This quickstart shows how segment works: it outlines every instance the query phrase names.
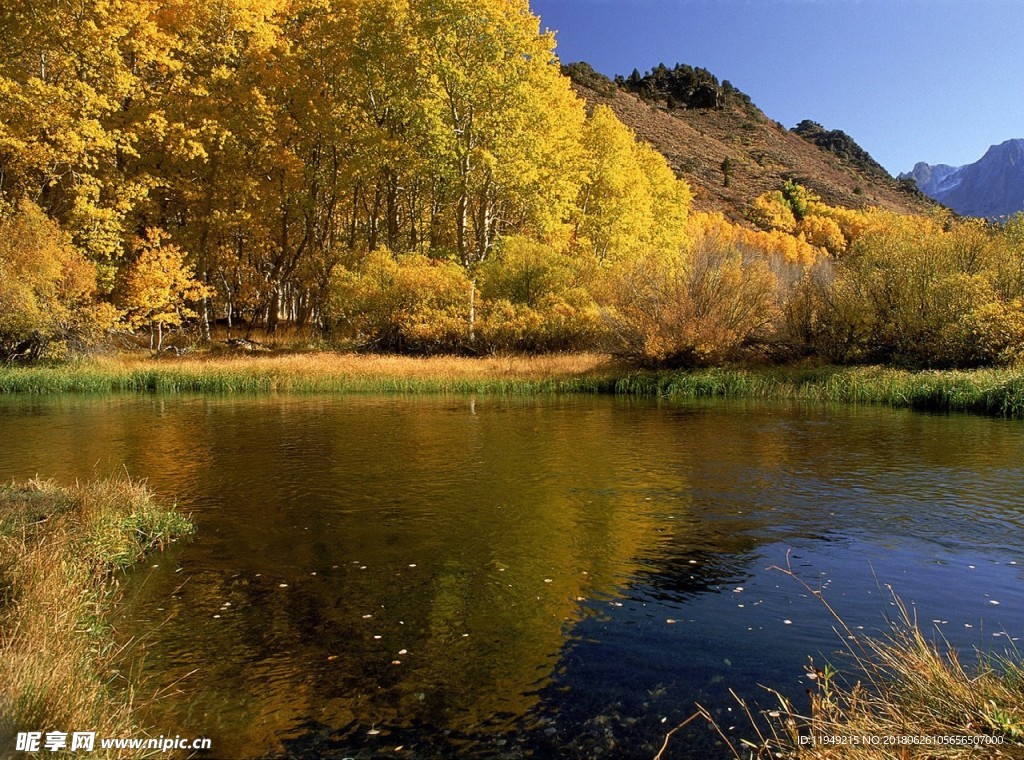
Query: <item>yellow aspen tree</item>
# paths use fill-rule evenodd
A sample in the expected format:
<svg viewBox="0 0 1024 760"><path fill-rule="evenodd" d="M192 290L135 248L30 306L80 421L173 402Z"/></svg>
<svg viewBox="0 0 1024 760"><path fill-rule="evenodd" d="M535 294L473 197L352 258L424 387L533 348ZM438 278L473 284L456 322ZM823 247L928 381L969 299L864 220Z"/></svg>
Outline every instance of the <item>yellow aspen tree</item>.
<svg viewBox="0 0 1024 760"><path fill-rule="evenodd" d="M677 257L686 238L685 222L692 197L686 184L675 178L664 159L648 146L638 143L632 132L605 106L598 106L588 120L584 133L584 142L589 158L586 168L587 179L581 191L577 221L577 239L582 248L602 262L612 262L626 257L654 253Z"/></svg>
<svg viewBox="0 0 1024 760"><path fill-rule="evenodd" d="M110 280L135 208L150 190L150 179L138 169L139 151L152 127L151 111L154 106L145 82L161 77L174 63L167 57L170 41L157 24L159 5L155 0L113 0L72 3L11 0L0 5L0 115L0 194L12 200L26 194L67 227L75 243L102 266L101 275Z"/></svg>
<svg viewBox="0 0 1024 760"><path fill-rule="evenodd" d="M561 208L568 195L559 163L563 158L541 146L546 139L564 144L581 111L564 84L554 78L553 36L539 33L539 19L531 13L526 0L413 0L412 4L424 50L424 66L431 86L432 158L446 185L442 191L453 212L454 250L465 267L488 257L498 233L528 223L526 215L543 225L538 209L549 201ZM557 112L570 115L567 123L556 124L541 111L545 108L558 108ZM516 160L527 160L531 172L515 171ZM546 103L537 96L542 93L555 96ZM526 198L532 192L537 201Z"/></svg>
<svg viewBox="0 0 1024 760"><path fill-rule="evenodd" d="M223 310L232 312L236 293L258 287L264 304L270 299L271 288L265 275L253 281L252 274L266 271L282 234L276 219L282 183L295 165L278 141L278 107L273 95L287 90L280 58L285 47L280 24L290 8L284 0L171 0L160 18L175 40L177 68L164 84L163 139L156 148L161 186L146 220L170 230L203 283L216 287ZM206 338L214 304L206 297L200 304L200 325ZM237 280L241 272L246 274L244 283Z"/></svg>
<svg viewBox="0 0 1024 760"><path fill-rule="evenodd" d="M192 306L206 295L206 287L195 279L192 267L186 263L181 249L165 241L166 234L160 229L148 229L143 238L138 241L135 259L123 272L118 294L124 321L130 329L150 328L150 349L162 350L164 328L181 326L184 321L199 316Z"/></svg>

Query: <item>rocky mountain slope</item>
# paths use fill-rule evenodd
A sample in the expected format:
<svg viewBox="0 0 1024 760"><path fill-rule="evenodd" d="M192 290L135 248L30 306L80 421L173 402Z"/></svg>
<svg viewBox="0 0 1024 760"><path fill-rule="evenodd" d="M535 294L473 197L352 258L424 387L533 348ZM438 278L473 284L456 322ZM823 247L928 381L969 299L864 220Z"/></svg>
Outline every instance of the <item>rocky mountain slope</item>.
<svg viewBox="0 0 1024 760"><path fill-rule="evenodd" d="M735 221L743 220L751 201L763 192L779 188L791 178L812 189L830 204L853 208L876 205L902 212L919 213L934 207L932 201L917 190L913 183L895 180L846 134L806 120L791 131L769 118L728 81L720 82L706 70L682 65L670 70L662 65L642 76L637 70L629 77L610 80L582 62L564 66L578 93L591 105L605 104L639 136L665 155L677 174L689 182L694 191L696 209L719 211Z"/></svg>
<svg viewBox="0 0 1024 760"><path fill-rule="evenodd" d="M1024 210L1024 139L1013 139L991 147L978 162L958 167L941 164L933 166L923 162L916 164L912 171L899 175L905 179L913 179L923 192L937 201L966 216L997 218L1007 216Z"/></svg>

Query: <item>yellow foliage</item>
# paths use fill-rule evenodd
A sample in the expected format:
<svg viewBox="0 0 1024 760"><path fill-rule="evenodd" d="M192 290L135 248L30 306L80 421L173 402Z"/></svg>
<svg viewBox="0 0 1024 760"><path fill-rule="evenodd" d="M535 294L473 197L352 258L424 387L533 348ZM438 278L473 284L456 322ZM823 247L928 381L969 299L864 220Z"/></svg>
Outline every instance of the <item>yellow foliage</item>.
<svg viewBox="0 0 1024 760"><path fill-rule="evenodd" d="M964 364L1005 364L1019 361L1024 355L1024 301L1018 298L1008 302L992 300L977 305L961 318L956 328L954 338L965 350Z"/></svg>
<svg viewBox="0 0 1024 760"><path fill-rule="evenodd" d="M648 365L695 366L719 362L738 357L746 346L759 338L775 319L777 279L763 255L755 251L747 251L727 240L709 236L698 242L689 254L676 260L654 255L622 262L605 273L602 297L612 353Z"/></svg>
<svg viewBox="0 0 1024 760"><path fill-rule="evenodd" d="M551 247L524 237L511 237L500 240L495 258L479 269L478 281L482 300L478 333L482 345L489 350L524 350L531 351L580 349L592 345L601 326L594 299L583 285L590 274L584 260L558 252Z"/></svg>
<svg viewBox="0 0 1024 760"><path fill-rule="evenodd" d="M876 211L874 207L866 209L850 209L830 206L816 199L808 204L808 216L830 219L837 224L844 239L850 241L859 237L866 229L872 225L872 219Z"/></svg>
<svg viewBox="0 0 1024 760"><path fill-rule="evenodd" d="M796 231L797 221L788 203L780 191L771 191L758 196L753 202L749 217L753 223L767 231L779 231L785 233L792 234Z"/></svg>
<svg viewBox="0 0 1024 760"><path fill-rule="evenodd" d="M18 354L36 358L45 352L59 355L70 348L83 348L113 323L112 314L95 300L96 270L70 243L67 235L34 204L25 199L14 210L0 216L0 355L5 361Z"/></svg>
<svg viewBox="0 0 1024 760"><path fill-rule="evenodd" d="M449 197L454 248L461 262L467 266L487 258L501 228L543 236L560 224L570 212L579 188L581 152L578 136L583 123L583 105L560 74L555 56L553 35L539 33L539 19L531 13L527 0L410 0L412 29L419 37L421 65L429 93L424 114L430 129L425 136L434 166L431 173Z"/></svg>
<svg viewBox="0 0 1024 760"><path fill-rule="evenodd" d="M662 158L601 105L589 116L558 67L552 34L542 33L527 0L138 0L43 4L11 0L0 13L0 59L0 208L26 196L39 201L1 216L0 343L5 347L75 342L105 319L93 296L117 283L126 324L161 331L195 318L194 301L210 298L217 309L274 326L286 312L343 331L361 345L413 351L513 349L544 350L586 346L611 326L620 352L649 361L701 363L738 355L773 329L775 344L788 328L806 347L838 359L953 365L1006 360L1016 355L1024 287L1024 217L1001 228L939 214L910 217L879 209L836 209L792 180L752 201L752 230L714 214L691 213L692 195ZM174 246L158 230L134 241L135 231L149 227L173 230Z"/></svg>
<svg viewBox="0 0 1024 760"><path fill-rule="evenodd" d="M339 326L347 329L348 334L362 346L375 349L427 353L457 349L470 342L473 328L471 321L474 305L474 287L461 267L453 262L431 259L416 253L396 258L384 249L367 255L355 270L339 269L332 278L331 309Z"/></svg>
<svg viewBox="0 0 1024 760"><path fill-rule="evenodd" d="M757 197L752 204L747 217L763 230L792 235L816 248L826 250L833 256L839 256L844 253L849 242L859 237L868 230L880 224L884 225L888 223L887 215L892 212L883 212L875 208L857 210L830 206L813 193L802 186L791 181L786 184L782 190L769 191ZM798 258L807 258L802 252Z"/></svg>
<svg viewBox="0 0 1024 760"><path fill-rule="evenodd" d="M691 246L697 245L708 238L761 251L768 259L798 266L811 266L823 256L823 250L804 239L779 230L752 230L730 222L719 213L698 213L691 216L687 228L687 235Z"/></svg>
<svg viewBox="0 0 1024 760"><path fill-rule="evenodd" d="M479 288L458 264L414 254L396 258L384 249L367 255L351 269L338 269L332 277L331 322L359 345L368 348L413 352L518 350L541 351L579 349L592 345L600 325L597 310L589 293L573 283L573 274L565 257L528 238L512 238L499 251L505 267L492 260L481 268Z"/></svg>
<svg viewBox="0 0 1024 760"><path fill-rule="evenodd" d="M184 321L198 316L190 305L210 295L211 290L196 280L192 267L185 263L183 253L177 246L165 242L166 233L157 229L148 229L144 237L138 240L134 260L123 271L117 294L123 313L123 320L131 328L149 327L160 336L157 350L161 347L163 328L181 326Z"/></svg>
<svg viewBox="0 0 1024 760"><path fill-rule="evenodd" d="M5 155L0 192L14 199L24 194L38 199L45 210L64 223L78 245L98 262L118 259L132 207L152 184L147 177L125 171L139 155L139 143L146 138L150 104L145 78L162 76L171 66L171 37L159 28L157 0L111 0L80 4L54 3L42 7L37 3L13 0L0 15L0 38L19 44L5 44L0 55L0 153Z"/></svg>
<svg viewBox="0 0 1024 760"><path fill-rule="evenodd" d="M797 224L796 231L798 237L813 246L824 249L834 256L841 255L846 249L847 241L838 223L827 216L808 215Z"/></svg>
<svg viewBox="0 0 1024 760"><path fill-rule="evenodd" d="M522 236L510 236L500 240L493 257L479 268L477 280L482 297L491 300L504 300L533 307L550 294L562 292L576 285L576 261L568 255L560 253L544 243Z"/></svg>
<svg viewBox="0 0 1024 760"><path fill-rule="evenodd" d="M598 106L588 120L584 133L584 144L590 157L579 206L577 237L580 248L601 261L611 262L652 250L672 253L685 242L685 224L692 196L687 185L674 176L664 159L648 145L638 143L632 132L605 106Z"/></svg>
<svg viewBox="0 0 1024 760"><path fill-rule="evenodd" d="M568 351L585 349L594 345L602 330L602 323L598 309L587 291L577 290L560 295L548 294L533 306L501 299L487 301L482 304L477 331L477 341L480 348L490 351Z"/></svg>
<svg viewBox="0 0 1024 760"><path fill-rule="evenodd" d="M843 361L877 361L919 366L968 366L1013 360L1019 353L1023 336L1019 291L1021 259L1012 242L1012 233L976 220L955 222L945 215L911 217L874 209L862 215L866 223L858 236L852 239L832 279L818 285L810 300L816 302L810 331L817 350L828 358Z"/></svg>

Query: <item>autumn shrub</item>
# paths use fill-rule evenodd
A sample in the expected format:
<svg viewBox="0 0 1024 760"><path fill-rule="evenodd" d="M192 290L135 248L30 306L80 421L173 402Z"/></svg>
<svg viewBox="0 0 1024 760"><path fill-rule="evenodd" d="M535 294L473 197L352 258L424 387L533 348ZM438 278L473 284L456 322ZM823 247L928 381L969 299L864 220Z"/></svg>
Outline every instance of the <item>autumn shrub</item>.
<svg viewBox="0 0 1024 760"><path fill-rule="evenodd" d="M764 256L756 250L709 237L698 241L688 253L675 256L652 255L623 264L608 273L604 288L605 317L609 333L609 347L613 354L645 365L702 366L737 358L756 343L775 318L777 279Z"/></svg>
<svg viewBox="0 0 1024 760"><path fill-rule="evenodd" d="M796 234L811 245L824 249L834 256L838 256L845 252L847 245L847 241L838 223L834 220L825 216L807 215L796 227Z"/></svg>
<svg viewBox="0 0 1024 760"><path fill-rule="evenodd" d="M0 362L10 362L20 358L31 360L46 357L62 358L70 352L83 349L98 340L113 321L113 310L96 299L96 269L71 243L69 237L34 204L26 199L0 216Z"/></svg>
<svg viewBox="0 0 1024 760"><path fill-rule="evenodd" d="M813 192L790 180L781 189L766 192L755 198L747 212L747 218L765 233L781 234L836 257L841 257L845 252L851 240L857 238L878 221L887 217L887 213L878 214L876 209L850 209L830 206Z"/></svg>
<svg viewBox="0 0 1024 760"><path fill-rule="evenodd" d="M975 366L998 364L1009 364L1019 361L1024 355L1024 300L1015 299L1009 302L994 300L982 303L971 309L951 327L951 342L961 350L955 357L960 365Z"/></svg>
<svg viewBox="0 0 1024 760"><path fill-rule="evenodd" d="M772 263L782 262L803 267L812 265L825 256L825 250L808 242L805 238L775 229L769 231L748 228L730 221L720 213L699 212L691 215L687 221L687 239L691 246L710 238L722 243L735 245L747 249L756 249Z"/></svg>
<svg viewBox="0 0 1024 760"><path fill-rule="evenodd" d="M879 215L879 210L874 207L870 207L863 209L850 209L842 207L831 206L818 199L812 199L808 204L807 208L809 217L826 218L836 223L843 237L844 241L848 242L857 238L873 225L879 216L884 216L889 212L883 212Z"/></svg>
<svg viewBox="0 0 1024 760"><path fill-rule="evenodd" d="M417 254L396 257L386 250L381 249L366 255L353 269L339 268L331 278L330 310L338 332L348 336L364 349L428 354L464 350L472 343L475 287L458 264Z"/></svg>
<svg viewBox="0 0 1024 760"><path fill-rule="evenodd" d="M512 236L500 240L491 259L480 267L477 279L482 297L491 300L503 300L513 303L536 307L544 297L573 286L573 261L542 242L520 236Z"/></svg>
<svg viewBox="0 0 1024 760"><path fill-rule="evenodd" d="M772 326L767 357L776 362L788 362L821 355L822 345L821 329L822 295L835 277L835 267L833 262L825 257L809 265L803 265L782 261L772 260L772 267L777 279L777 312Z"/></svg>
<svg viewBox="0 0 1024 760"><path fill-rule="evenodd" d="M1000 229L1000 233L993 242L993 256L996 288L1004 300L1024 299L1024 211L1011 217Z"/></svg>
<svg viewBox="0 0 1024 760"><path fill-rule="evenodd" d="M544 352L585 350L594 346L603 327L599 311L586 291L581 290L569 294L544 296L535 307L502 299L485 302L477 328L478 347L484 351L544 353Z"/></svg>
<svg viewBox="0 0 1024 760"><path fill-rule="evenodd" d="M767 192L755 198L748 212L748 218L759 227L767 231L775 230L791 234L795 232L797 225L797 221L790 207L781 191L776 190Z"/></svg>
<svg viewBox="0 0 1024 760"><path fill-rule="evenodd" d="M583 284L593 273L585 259L573 258L541 242L522 237L510 237L501 241L492 259L481 266L477 280L482 301L476 335L482 350L542 352L590 349L596 342L602 325L593 297Z"/></svg>
<svg viewBox="0 0 1024 760"><path fill-rule="evenodd" d="M973 221L951 226L941 221L892 215L854 240L838 268L836 276L826 283L820 282L808 296L816 312L812 339L818 353L831 361L849 362L868 361L915 367L967 367L1009 362L1018 357L1024 336L1019 298L1010 298L1001 283L1005 276L1007 251L998 245L998 234Z"/></svg>
<svg viewBox="0 0 1024 760"><path fill-rule="evenodd" d="M338 268L332 276L328 319L335 337L346 337L364 349L416 353L520 351L535 352L582 350L592 346L602 325L592 296L581 283L583 276L578 262L540 242L512 236L499 242L492 259L478 267L476 280L471 280L465 269L454 262L417 255L394 257L384 249L364 255L349 268Z"/></svg>
<svg viewBox="0 0 1024 760"><path fill-rule="evenodd" d="M790 335L803 340L809 352L831 362L845 364L867 361L874 324L874 316L861 283L844 270L825 275L811 272L787 307L787 325L792 331Z"/></svg>
<svg viewBox="0 0 1024 760"><path fill-rule="evenodd" d="M748 218L758 226L765 230L774 230L792 234L798 234L798 227L811 212L814 204L821 201L812 191L790 179L780 189L769 191L755 198L748 212Z"/></svg>

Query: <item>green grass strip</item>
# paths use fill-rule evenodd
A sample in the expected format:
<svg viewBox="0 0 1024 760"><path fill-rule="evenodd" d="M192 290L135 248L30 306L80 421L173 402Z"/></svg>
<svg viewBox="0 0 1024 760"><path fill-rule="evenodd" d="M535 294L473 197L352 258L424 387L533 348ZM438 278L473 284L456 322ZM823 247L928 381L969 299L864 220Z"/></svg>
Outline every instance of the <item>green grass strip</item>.
<svg viewBox="0 0 1024 760"><path fill-rule="evenodd" d="M603 367L578 373L551 373L545 377L488 376L484 373L430 372L383 374L379 371L334 373L313 362L307 369L300 363L279 364L276 358L253 361L194 363L156 362L140 366L95 362L0 370L0 394L121 393L208 393L212 394L323 393L352 394L483 394L528 396L542 394L610 394L677 399L718 397L740 399L791 399L841 403L878 404L923 410L972 413L1017 418L1024 417L1024 371L1017 369L982 369L966 371L913 371L879 367L806 367L716 368L687 371L636 371Z"/></svg>

